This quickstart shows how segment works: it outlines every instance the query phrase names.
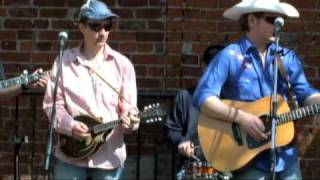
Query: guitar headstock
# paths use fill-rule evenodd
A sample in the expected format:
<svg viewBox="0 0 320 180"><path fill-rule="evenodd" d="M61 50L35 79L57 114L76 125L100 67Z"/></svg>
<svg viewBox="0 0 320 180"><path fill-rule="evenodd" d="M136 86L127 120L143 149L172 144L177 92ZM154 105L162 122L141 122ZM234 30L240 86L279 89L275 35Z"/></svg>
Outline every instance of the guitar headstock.
<svg viewBox="0 0 320 180"><path fill-rule="evenodd" d="M159 103L154 103L156 104L152 104L145 106L144 105L144 109L140 114L141 121L148 123L153 123L162 121L162 117L166 115L166 109Z"/></svg>

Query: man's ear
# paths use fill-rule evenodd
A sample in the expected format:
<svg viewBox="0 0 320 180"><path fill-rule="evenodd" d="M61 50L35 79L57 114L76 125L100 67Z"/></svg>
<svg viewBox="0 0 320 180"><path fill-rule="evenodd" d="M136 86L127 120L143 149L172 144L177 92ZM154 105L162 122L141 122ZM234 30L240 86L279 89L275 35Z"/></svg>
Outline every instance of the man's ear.
<svg viewBox="0 0 320 180"><path fill-rule="evenodd" d="M247 19L248 23L249 31L253 28L251 27L254 27L257 22L257 18L252 14L249 14Z"/></svg>
<svg viewBox="0 0 320 180"><path fill-rule="evenodd" d="M79 23L78 26L80 31L83 32L85 28L85 25L83 23Z"/></svg>

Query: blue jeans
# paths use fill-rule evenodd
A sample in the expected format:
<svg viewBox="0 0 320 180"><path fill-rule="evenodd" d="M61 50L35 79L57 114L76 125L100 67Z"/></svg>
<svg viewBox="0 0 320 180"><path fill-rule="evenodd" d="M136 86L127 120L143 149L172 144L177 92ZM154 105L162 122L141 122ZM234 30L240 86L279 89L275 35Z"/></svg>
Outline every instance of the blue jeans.
<svg viewBox="0 0 320 180"><path fill-rule="evenodd" d="M244 172L237 173L233 173L234 180L235 179L241 179L245 180L250 179L263 180L272 179L272 172L262 170L254 166L252 166L244 171ZM289 166L284 171L278 172L276 174L275 179L288 180L300 180L302 179L301 172L299 164L299 162L294 162L296 163L293 163Z"/></svg>
<svg viewBox="0 0 320 180"><path fill-rule="evenodd" d="M90 180L115 180L122 179L123 172L124 170L123 168L119 168L111 170L100 169L96 168L92 168L76 166L66 163L56 158L55 161L53 172L53 179L57 179L61 180L65 179L72 180L85 180L90 177Z"/></svg>

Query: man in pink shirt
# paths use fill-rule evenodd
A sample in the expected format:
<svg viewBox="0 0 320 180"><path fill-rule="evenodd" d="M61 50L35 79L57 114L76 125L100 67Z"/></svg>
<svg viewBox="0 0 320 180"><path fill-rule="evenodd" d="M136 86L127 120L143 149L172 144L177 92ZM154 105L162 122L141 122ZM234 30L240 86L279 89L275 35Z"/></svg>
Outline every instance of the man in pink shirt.
<svg viewBox="0 0 320 180"><path fill-rule="evenodd" d="M139 119L136 115L138 111L136 107L137 101L136 77L133 65L126 57L112 49L107 43L110 30L112 26L112 19L119 16L111 12L107 5L100 1L93 0L87 2L81 9L79 15L79 28L83 36L83 43L77 47L64 51L62 59L62 71L58 85L56 104L56 124L55 128L58 134L62 134L73 138L82 140L91 135L86 124L75 119L77 115L85 115L95 118L101 118L103 123L110 122L122 118L122 123L111 131L106 138L104 143L100 149L95 153L83 159L76 159L68 157L60 148L62 143L59 140L55 149L55 154L56 160L53 167L53 179L97 179L120 179L123 171L124 162L126 158L126 148L124 142L124 134L136 130L139 125ZM53 91L55 76L57 69L57 61L56 59L48 84L44 99L43 108L49 118L53 102Z"/></svg>

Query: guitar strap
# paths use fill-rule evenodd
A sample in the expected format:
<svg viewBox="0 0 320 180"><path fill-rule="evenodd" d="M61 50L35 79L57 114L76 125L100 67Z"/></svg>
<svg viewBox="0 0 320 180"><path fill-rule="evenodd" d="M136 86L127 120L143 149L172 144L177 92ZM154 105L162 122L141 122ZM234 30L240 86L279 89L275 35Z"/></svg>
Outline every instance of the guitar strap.
<svg viewBox="0 0 320 180"><path fill-rule="evenodd" d="M288 104L291 110L298 109L299 107L298 103L297 98L293 91L292 86L288 78L288 75L284 65L283 55L281 55L280 58L277 59L278 69L282 78L283 78L287 85L288 89L289 98L288 100ZM284 147L288 146L292 146L291 145L296 143L297 141L297 136L294 136L293 140L287 145ZM295 122L294 125L295 127Z"/></svg>
<svg viewBox="0 0 320 180"><path fill-rule="evenodd" d="M106 84L117 94L118 94L119 98L123 100L129 104L131 106L135 108L136 108L131 102L122 95L121 94L113 85L112 87L112 84L107 81L97 70L89 65L85 64L85 65L89 70L90 71L94 73Z"/></svg>
<svg viewBox="0 0 320 180"><path fill-rule="evenodd" d="M286 69L285 69L283 60L283 56L279 56L281 57L275 61L277 61L279 71L281 76L285 81L287 85L288 89L289 96L289 100L288 103L291 110L299 108L298 101L297 103L297 98L293 91L292 86L288 78L288 75Z"/></svg>

